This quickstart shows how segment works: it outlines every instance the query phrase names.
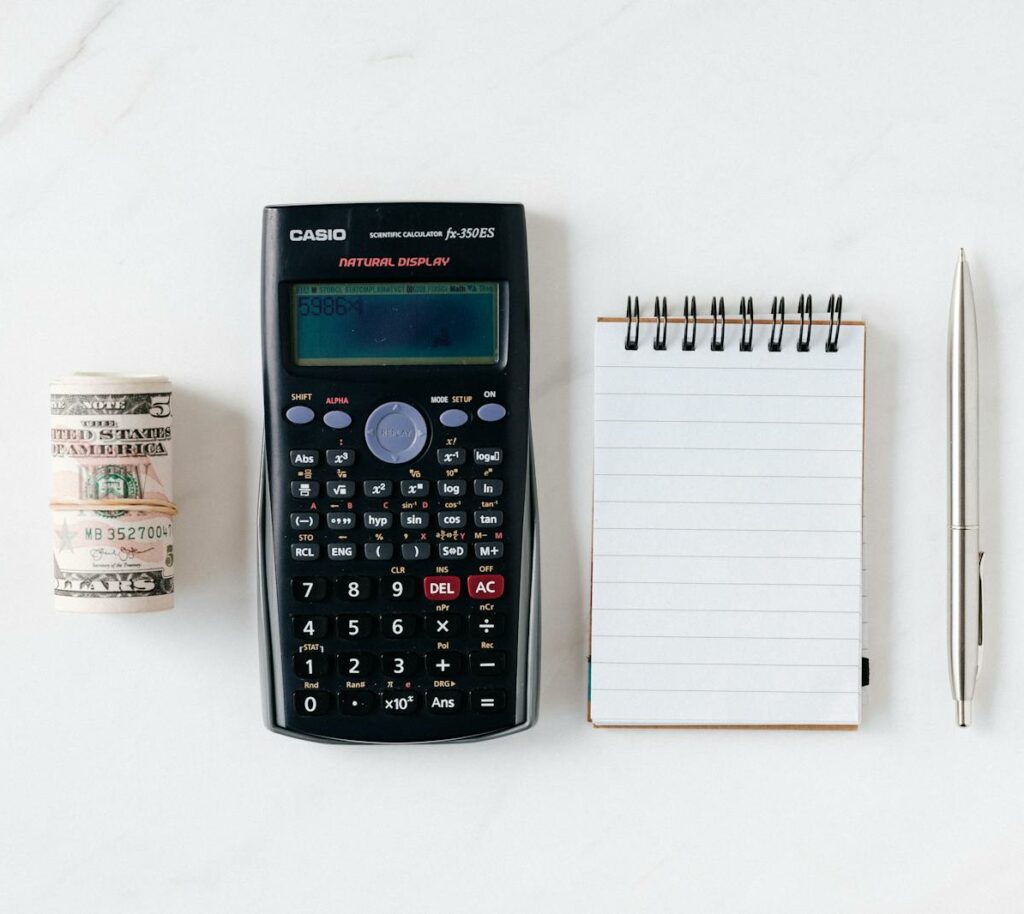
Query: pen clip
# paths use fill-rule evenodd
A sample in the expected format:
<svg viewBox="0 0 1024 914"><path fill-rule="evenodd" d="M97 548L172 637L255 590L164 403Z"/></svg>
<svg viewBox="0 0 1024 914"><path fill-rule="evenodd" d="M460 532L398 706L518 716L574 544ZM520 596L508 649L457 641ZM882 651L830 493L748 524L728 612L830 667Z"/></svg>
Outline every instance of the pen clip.
<svg viewBox="0 0 1024 914"><path fill-rule="evenodd" d="M981 659L980 655L983 644L983 620L984 616L983 607L983 581L984 559L985 553L979 550L978 573L979 578L978 581L978 625L979 669L980 671Z"/></svg>

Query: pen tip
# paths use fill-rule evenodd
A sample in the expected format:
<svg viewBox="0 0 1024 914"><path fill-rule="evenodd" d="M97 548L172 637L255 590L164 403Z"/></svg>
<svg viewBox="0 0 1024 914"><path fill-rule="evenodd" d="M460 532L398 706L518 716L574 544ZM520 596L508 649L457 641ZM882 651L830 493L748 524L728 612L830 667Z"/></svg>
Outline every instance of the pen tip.
<svg viewBox="0 0 1024 914"><path fill-rule="evenodd" d="M969 727L972 721L972 705L971 701L961 700L956 700L957 725L964 728Z"/></svg>
<svg viewBox="0 0 1024 914"><path fill-rule="evenodd" d="M960 249L959 258L961 262L965 262L966 258L965 254L965 250L962 246Z"/></svg>

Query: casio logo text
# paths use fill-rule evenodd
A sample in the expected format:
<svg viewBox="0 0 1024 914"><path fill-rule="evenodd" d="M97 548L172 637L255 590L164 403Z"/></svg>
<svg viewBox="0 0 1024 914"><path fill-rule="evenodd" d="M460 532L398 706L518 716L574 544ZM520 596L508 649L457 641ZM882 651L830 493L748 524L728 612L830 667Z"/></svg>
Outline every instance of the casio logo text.
<svg viewBox="0 0 1024 914"><path fill-rule="evenodd" d="M296 242L311 241L342 241L346 240L347 232L345 228L329 228L325 229L293 229L289 231L289 239Z"/></svg>

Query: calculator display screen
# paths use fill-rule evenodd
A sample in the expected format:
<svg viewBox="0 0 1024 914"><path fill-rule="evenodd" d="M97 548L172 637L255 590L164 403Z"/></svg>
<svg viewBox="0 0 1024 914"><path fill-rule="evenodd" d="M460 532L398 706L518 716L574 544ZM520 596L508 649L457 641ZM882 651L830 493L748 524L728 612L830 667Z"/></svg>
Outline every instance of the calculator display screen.
<svg viewBox="0 0 1024 914"><path fill-rule="evenodd" d="M450 283L425 282L419 283L301 283L291 286L292 355L297 366L495 364L499 357L499 284L495 282Z"/></svg>

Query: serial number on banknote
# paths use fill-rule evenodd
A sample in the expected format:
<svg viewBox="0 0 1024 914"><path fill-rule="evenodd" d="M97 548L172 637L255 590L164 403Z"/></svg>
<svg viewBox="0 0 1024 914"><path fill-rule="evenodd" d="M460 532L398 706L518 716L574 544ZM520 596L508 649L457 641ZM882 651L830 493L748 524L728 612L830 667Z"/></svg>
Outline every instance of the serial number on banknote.
<svg viewBox="0 0 1024 914"><path fill-rule="evenodd" d="M84 531L85 539L96 542L107 541L126 541L148 539L158 539L171 538L171 526L167 524L151 524L145 525L106 527L87 527Z"/></svg>

